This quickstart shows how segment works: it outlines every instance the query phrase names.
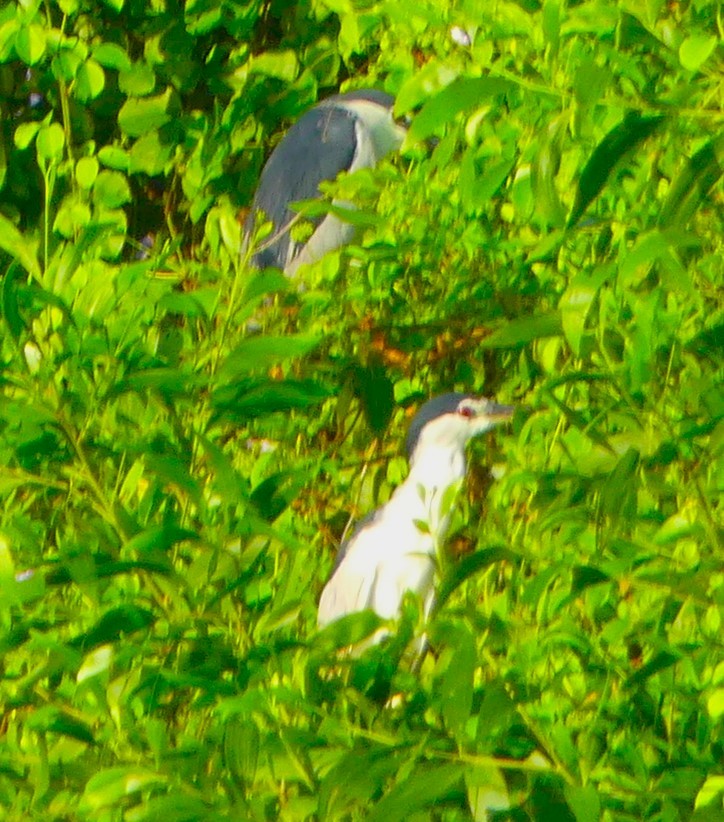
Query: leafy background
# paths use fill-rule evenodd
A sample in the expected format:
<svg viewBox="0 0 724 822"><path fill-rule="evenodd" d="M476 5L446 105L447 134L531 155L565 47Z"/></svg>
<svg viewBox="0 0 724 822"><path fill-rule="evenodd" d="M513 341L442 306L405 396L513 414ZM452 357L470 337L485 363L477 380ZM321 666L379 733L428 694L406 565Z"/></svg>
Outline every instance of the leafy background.
<svg viewBox="0 0 724 822"><path fill-rule="evenodd" d="M722 472L722 17L715 0L688 2L436 2L161 0L22 0L0 8L0 303L2 311L0 437L0 640L1 668L0 814L3 819L186 820L240 819L721 820L724 791L721 516ZM402 652L418 617L417 602L407 601L396 640L352 659L336 650L376 629L366 614L316 632L315 604L346 524L385 500L406 469L399 449L408 417L423 398L451 388L482 391L521 406L511 427L472 448L470 488L456 517L429 654L417 671ZM264 159L289 123L316 100L341 88L374 85L397 95L397 113L414 115L403 154L329 187L358 203L359 242L305 272L303 289L272 272L255 273L241 254L240 228Z"/></svg>

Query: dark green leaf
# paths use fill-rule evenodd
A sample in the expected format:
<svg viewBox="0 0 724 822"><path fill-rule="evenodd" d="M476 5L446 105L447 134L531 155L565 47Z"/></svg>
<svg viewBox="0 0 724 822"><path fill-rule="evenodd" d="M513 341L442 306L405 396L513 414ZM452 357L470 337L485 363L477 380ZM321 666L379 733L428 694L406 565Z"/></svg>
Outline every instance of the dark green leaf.
<svg viewBox="0 0 724 822"><path fill-rule="evenodd" d="M20 281L20 272L18 266L11 266L6 273L0 284L0 305L2 312L2 316L13 338L17 343L25 327L25 325L19 311L18 302L18 285Z"/></svg>
<svg viewBox="0 0 724 822"><path fill-rule="evenodd" d="M568 227L574 226L590 204L601 191L612 171L621 160L638 145L654 133L664 121L665 117L644 117L636 112L629 112L621 123L608 132L592 153L580 176L575 202L567 222Z"/></svg>
<svg viewBox="0 0 724 822"><path fill-rule="evenodd" d="M592 566L575 566L573 569L573 576L571 588L571 594L577 595L587 588L599 584L610 581L610 577L602 571Z"/></svg>
<svg viewBox="0 0 724 822"><path fill-rule="evenodd" d="M77 636L69 642L70 646L84 652L104 644L117 641L123 636L145 629L154 623L155 617L150 611L131 605L124 605L107 611L93 627L83 634Z"/></svg>
<svg viewBox="0 0 724 822"><path fill-rule="evenodd" d="M377 435L384 433L390 421L395 406L393 384L383 366L379 365L362 366L357 364L353 369L353 376L354 394L360 401L369 426L373 433Z"/></svg>
<svg viewBox="0 0 724 822"><path fill-rule="evenodd" d="M673 651L660 651L649 661L627 679L626 684L627 688L633 688L641 684L654 675L678 663L682 657L680 653L672 650Z"/></svg>
<svg viewBox="0 0 724 822"><path fill-rule="evenodd" d="M495 546L477 551L464 557L452 567L439 586L437 596L437 603L439 608L443 606L452 593L466 580L480 571L499 561L515 561L516 555L504 546Z"/></svg>
<svg viewBox="0 0 724 822"><path fill-rule="evenodd" d="M720 136L708 142L691 157L677 177L673 181L659 218L659 225L663 227L669 226L684 227L702 204L707 203L707 196L713 187L721 177L724 166L722 159L724 152L724 136Z"/></svg>

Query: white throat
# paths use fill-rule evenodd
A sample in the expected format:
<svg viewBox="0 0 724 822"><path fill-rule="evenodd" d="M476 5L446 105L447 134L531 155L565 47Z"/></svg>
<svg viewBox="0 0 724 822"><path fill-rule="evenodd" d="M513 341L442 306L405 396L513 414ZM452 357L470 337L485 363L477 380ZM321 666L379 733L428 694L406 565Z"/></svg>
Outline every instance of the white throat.
<svg viewBox="0 0 724 822"><path fill-rule="evenodd" d="M444 539L449 523L452 499L446 493L450 489L453 494L465 478L466 464L464 447L452 447L448 444L440 447L427 448L418 454L411 464L409 474L405 481L397 488L388 504L398 515L402 514L408 521L412 520L426 525L432 538L429 548L431 554Z"/></svg>

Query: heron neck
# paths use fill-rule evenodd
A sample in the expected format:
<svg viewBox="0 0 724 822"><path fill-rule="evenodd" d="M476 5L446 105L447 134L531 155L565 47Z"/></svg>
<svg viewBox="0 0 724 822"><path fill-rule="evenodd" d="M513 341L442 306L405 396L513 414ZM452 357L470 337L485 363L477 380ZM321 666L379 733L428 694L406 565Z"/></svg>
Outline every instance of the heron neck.
<svg viewBox="0 0 724 822"><path fill-rule="evenodd" d="M466 471L465 451L461 448L452 448L448 447L428 448L413 460L408 477L395 491L388 505L396 511L404 510L408 519L425 522L436 539L443 539L449 523L449 510L446 504L444 514L441 508L446 490L455 483L464 479Z"/></svg>
<svg viewBox="0 0 724 822"><path fill-rule="evenodd" d="M427 448L421 453L416 455L410 466L410 471L405 483L411 482L416 486L420 485L430 490L437 488L443 490L458 480L464 479L466 472L466 461L464 448L447 446L433 448Z"/></svg>

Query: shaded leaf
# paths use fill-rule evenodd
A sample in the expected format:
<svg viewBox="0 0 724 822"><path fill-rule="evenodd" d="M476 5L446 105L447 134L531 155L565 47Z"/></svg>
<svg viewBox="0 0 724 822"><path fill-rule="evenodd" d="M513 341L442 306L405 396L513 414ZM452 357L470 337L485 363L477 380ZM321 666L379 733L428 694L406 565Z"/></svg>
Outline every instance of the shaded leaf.
<svg viewBox="0 0 724 822"><path fill-rule="evenodd" d="M575 202L567 222L569 228L575 225L591 203L600 192L617 164L632 150L655 132L665 119L663 116L651 117L644 117L636 112L629 112L621 123L608 132L592 153L580 176Z"/></svg>
<svg viewBox="0 0 724 822"><path fill-rule="evenodd" d="M659 651L650 661L645 664L627 679L626 684L627 688L632 688L641 684L654 675L674 665L680 661L681 655L678 651Z"/></svg>
<svg viewBox="0 0 724 822"><path fill-rule="evenodd" d="M4 215L0 213L0 248L9 254L12 258L16 259L29 274L40 281L41 271L37 258L33 252L37 246L36 242L24 237L21 233Z"/></svg>
<svg viewBox="0 0 724 822"><path fill-rule="evenodd" d="M383 365L374 364L366 367L361 365L355 365L352 370L354 395L360 400L366 419L371 430L377 435L384 433L388 426L395 406L393 384Z"/></svg>
<svg viewBox="0 0 724 822"><path fill-rule="evenodd" d="M52 706L48 705L33 711L28 721L28 727L38 732L53 732L89 744L95 744L94 736L88 724Z"/></svg>
<svg viewBox="0 0 724 822"><path fill-rule="evenodd" d="M466 580L475 574L495 563L502 560L515 561L516 555L503 545L477 551L464 557L450 568L449 572L441 582L439 586L436 599L438 608L441 608L453 592Z"/></svg>
<svg viewBox="0 0 724 822"><path fill-rule="evenodd" d="M131 605L124 605L107 611L93 627L70 641L70 646L86 652L97 646L116 641L123 636L145 629L154 623L156 618L151 611Z"/></svg>
<svg viewBox="0 0 724 822"><path fill-rule="evenodd" d="M670 226L683 227L691 218L699 207L707 202L707 195L720 178L724 167L724 136L720 136L708 142L689 159L684 168L673 181L659 218L659 225L663 227Z"/></svg>
<svg viewBox="0 0 724 822"><path fill-rule="evenodd" d="M415 813L440 805L454 791L459 791L463 786L463 769L457 764L432 765L425 763L420 763L415 767L410 776L393 786L371 810L367 818L372 822L403 822Z"/></svg>
<svg viewBox="0 0 724 822"><path fill-rule="evenodd" d="M592 566L584 566L582 565L573 567L573 577L571 587L571 593L577 595L587 588L606 582L610 581L609 575L602 571Z"/></svg>
<svg viewBox="0 0 724 822"><path fill-rule="evenodd" d="M219 378L221 382L229 382L243 375L266 369L275 364L304 356L316 348L322 342L319 336L296 334L298 335L276 336L264 335L248 337L239 344L226 358L219 371Z"/></svg>

